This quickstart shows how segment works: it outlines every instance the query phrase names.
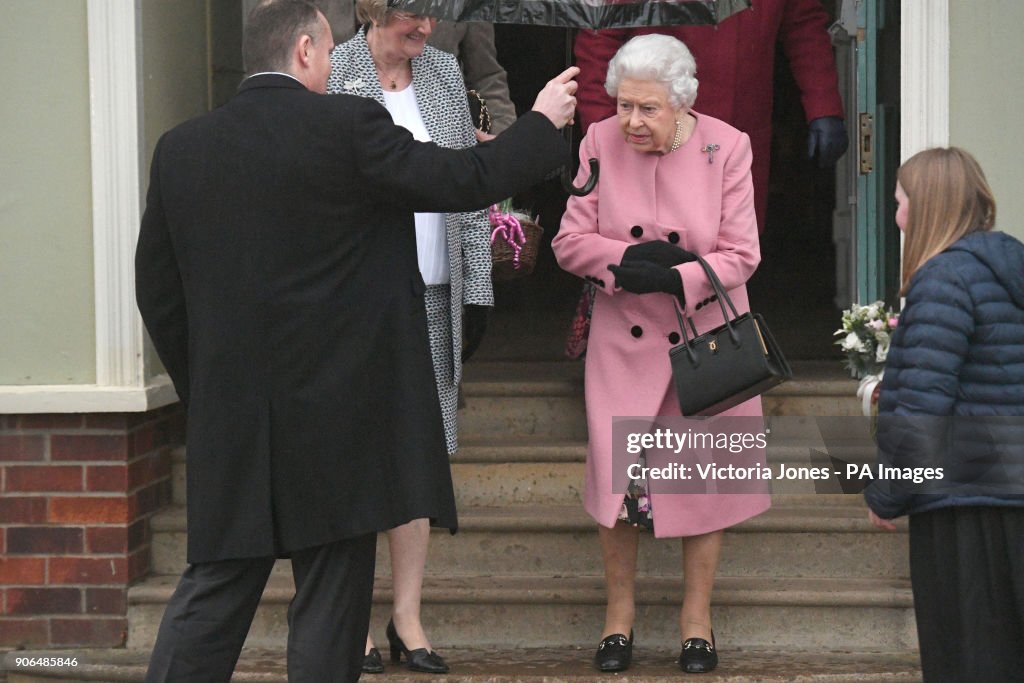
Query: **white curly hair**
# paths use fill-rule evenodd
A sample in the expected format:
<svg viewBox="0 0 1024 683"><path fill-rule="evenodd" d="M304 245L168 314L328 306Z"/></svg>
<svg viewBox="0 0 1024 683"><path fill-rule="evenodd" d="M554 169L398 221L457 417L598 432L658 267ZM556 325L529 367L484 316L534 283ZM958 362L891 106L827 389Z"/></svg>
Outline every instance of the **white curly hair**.
<svg viewBox="0 0 1024 683"><path fill-rule="evenodd" d="M624 44L610 61L608 66L605 89L612 98L616 97L622 79L651 80L662 83L667 87L669 102L676 108L684 107L691 108L696 98L698 85L695 61L690 51L682 41L670 36L658 34L636 36Z"/></svg>

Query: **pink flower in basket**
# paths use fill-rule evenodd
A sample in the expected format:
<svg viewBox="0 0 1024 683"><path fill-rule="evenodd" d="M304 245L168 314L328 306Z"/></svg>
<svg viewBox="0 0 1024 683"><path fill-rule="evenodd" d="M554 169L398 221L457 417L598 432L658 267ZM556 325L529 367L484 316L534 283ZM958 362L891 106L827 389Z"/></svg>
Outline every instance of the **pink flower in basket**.
<svg viewBox="0 0 1024 683"><path fill-rule="evenodd" d="M500 204L491 206L488 213L491 226L492 278L496 281L503 281L515 279L527 275L533 271L537 258L542 232L541 227L526 214L512 209L511 200L506 200Z"/></svg>
<svg viewBox="0 0 1024 683"><path fill-rule="evenodd" d="M526 236L523 230L521 222L511 210L511 200L505 200L500 206L496 204L489 207L489 220L492 227L491 240L492 245L499 239L504 241L513 251L513 268L517 270L520 268L522 251L526 241Z"/></svg>

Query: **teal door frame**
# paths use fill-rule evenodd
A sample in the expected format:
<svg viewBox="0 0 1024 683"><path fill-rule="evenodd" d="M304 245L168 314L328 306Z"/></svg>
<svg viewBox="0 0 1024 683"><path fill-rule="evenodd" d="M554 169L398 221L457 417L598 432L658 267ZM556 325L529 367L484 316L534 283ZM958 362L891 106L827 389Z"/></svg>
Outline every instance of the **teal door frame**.
<svg viewBox="0 0 1024 683"><path fill-rule="evenodd" d="M877 0L858 1L858 29L856 45L856 82L858 118L852 124L856 145L857 156L856 267L856 290L858 302L869 302L881 298L884 291L882 242L878 206L884 191L882 173L878 163L877 150L884 149L884 122L880 119L877 104L877 83L876 74L878 13Z"/></svg>
<svg viewBox="0 0 1024 683"><path fill-rule="evenodd" d="M857 192L855 262L856 298L861 302L885 300L894 305L899 273L899 239L893 220L893 193L899 157L898 127L899 77L899 43L892 38L898 31L899 0L857 0L856 73L857 119L851 123L857 157Z"/></svg>

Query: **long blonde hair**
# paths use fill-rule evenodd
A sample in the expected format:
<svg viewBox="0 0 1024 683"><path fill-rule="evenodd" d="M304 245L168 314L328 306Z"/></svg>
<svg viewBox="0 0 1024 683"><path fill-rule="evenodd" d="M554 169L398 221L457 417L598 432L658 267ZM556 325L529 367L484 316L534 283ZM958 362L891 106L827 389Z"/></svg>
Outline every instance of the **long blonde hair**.
<svg viewBox="0 0 1024 683"><path fill-rule="evenodd" d="M905 295L912 277L924 263L970 232L991 230L995 224L996 210L995 200L981 167L973 156L963 149L952 147L929 149L916 154L903 163L896 174L909 202L904 244L901 295Z"/></svg>

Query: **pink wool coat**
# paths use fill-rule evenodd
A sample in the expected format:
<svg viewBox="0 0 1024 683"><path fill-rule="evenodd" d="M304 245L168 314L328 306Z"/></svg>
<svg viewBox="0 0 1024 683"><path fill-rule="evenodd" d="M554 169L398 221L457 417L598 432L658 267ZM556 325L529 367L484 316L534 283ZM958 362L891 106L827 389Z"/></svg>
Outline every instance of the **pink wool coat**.
<svg viewBox="0 0 1024 683"><path fill-rule="evenodd" d="M552 248L561 267L595 284L598 289L586 357L585 390L589 436L584 504L587 511L601 526L612 527L621 509L625 488L612 485L612 417L658 415L664 404L677 411L668 352L680 339L671 295L659 293L636 295L617 288L608 264L619 264L628 245L654 240L667 240L704 257L715 271L741 314L749 309L745 284L760 261L751 176L751 146L747 135L717 119L695 113L698 122L691 138L678 149L665 155L636 152L625 141L615 116L592 125L580 146L581 168L575 182L580 186L589 176L587 158L600 159L600 180L590 196L571 197ZM657 537L695 536L730 526L765 511L771 503L768 493L657 493L655 486L651 501ZM701 333L722 324L724 319L709 282L697 262L678 265L684 288L687 309ZM735 416L761 416L761 402L758 396L723 414ZM709 453L682 452L675 462L708 462ZM746 451L750 465L764 465L764 451Z"/></svg>

